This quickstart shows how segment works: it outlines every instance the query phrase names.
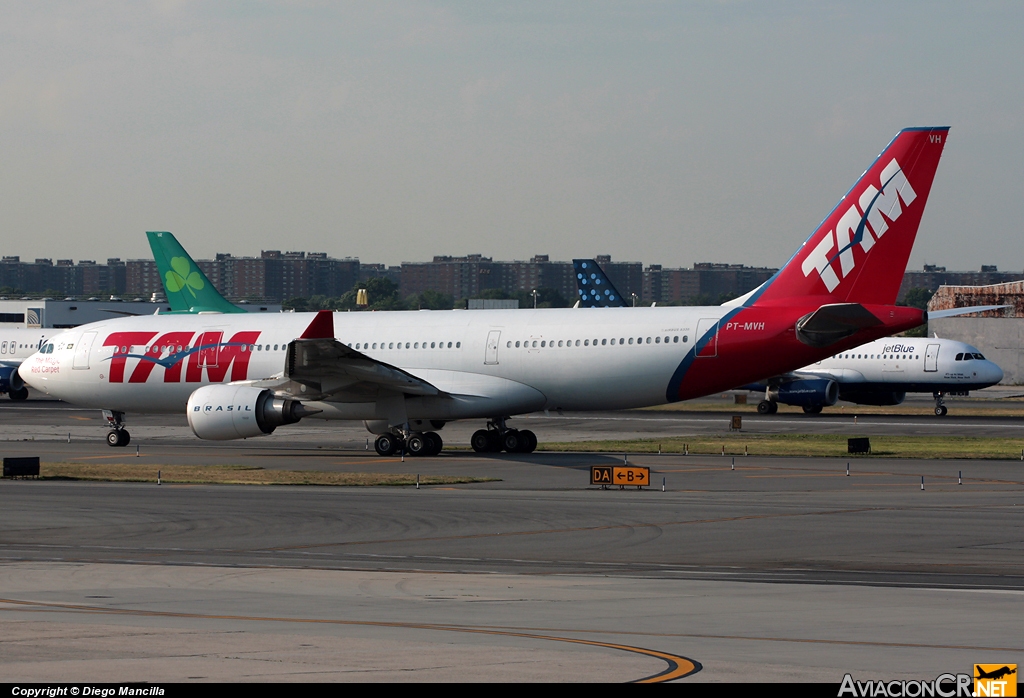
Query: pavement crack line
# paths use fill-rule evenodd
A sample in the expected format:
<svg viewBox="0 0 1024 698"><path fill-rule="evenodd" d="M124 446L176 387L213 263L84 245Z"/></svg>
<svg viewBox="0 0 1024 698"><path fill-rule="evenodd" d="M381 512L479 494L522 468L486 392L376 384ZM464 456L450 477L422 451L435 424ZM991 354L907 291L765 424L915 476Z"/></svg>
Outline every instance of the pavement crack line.
<svg viewBox="0 0 1024 698"><path fill-rule="evenodd" d="M482 533L452 536L433 536L423 537L349 541L233 550L229 552L274 552L294 550L305 550L317 548L388 544L389 543L411 543L525 536L651 528L656 529L662 527L707 524L796 517L842 515L891 510L894 507L858 507L860 508L788 513L756 514L677 521L576 527L505 532Z"/></svg>

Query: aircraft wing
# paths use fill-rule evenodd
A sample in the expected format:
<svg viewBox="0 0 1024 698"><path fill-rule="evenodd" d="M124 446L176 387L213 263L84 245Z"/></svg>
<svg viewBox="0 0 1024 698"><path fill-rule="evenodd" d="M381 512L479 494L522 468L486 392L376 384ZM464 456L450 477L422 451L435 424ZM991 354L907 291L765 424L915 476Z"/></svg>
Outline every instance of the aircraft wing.
<svg viewBox="0 0 1024 698"><path fill-rule="evenodd" d="M318 400L333 402L372 400L381 392L420 396L440 395L441 391L428 382L397 367L372 358L338 341L333 335L333 315L331 311L320 311L301 337L288 344L283 374L274 378L252 382L253 386L269 388L279 395L303 401Z"/></svg>

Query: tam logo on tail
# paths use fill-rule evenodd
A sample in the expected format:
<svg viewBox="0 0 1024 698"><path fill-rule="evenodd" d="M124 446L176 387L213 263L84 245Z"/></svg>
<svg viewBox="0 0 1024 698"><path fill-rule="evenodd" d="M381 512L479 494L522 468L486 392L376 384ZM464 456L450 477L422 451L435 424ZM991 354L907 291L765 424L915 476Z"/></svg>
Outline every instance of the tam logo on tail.
<svg viewBox="0 0 1024 698"><path fill-rule="evenodd" d="M894 305L922 218L940 158L947 139L948 127L921 127L902 130L864 172L783 268L760 289L743 303L748 306L799 302Z"/></svg>
<svg viewBox="0 0 1024 698"><path fill-rule="evenodd" d="M833 263L838 259L842 276L846 278L857 265L852 249L859 244L866 254L887 231L891 222L895 222L903 212L903 206L908 206L918 197L896 159L892 159L881 173L881 191L870 183L860 196L858 204L851 205L840 219L834 231L829 231L803 261L801 268L805 278L816 271L830 294L841 282Z"/></svg>

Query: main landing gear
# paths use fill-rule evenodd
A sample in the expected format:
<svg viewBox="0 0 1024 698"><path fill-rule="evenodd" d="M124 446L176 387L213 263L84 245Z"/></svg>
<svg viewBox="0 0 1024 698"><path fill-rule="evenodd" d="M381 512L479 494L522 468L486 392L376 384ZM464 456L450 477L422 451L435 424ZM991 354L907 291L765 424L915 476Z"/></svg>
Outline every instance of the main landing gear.
<svg viewBox="0 0 1024 698"><path fill-rule="evenodd" d="M934 414L939 417L946 416L948 409L943 403L944 393L940 392L936 392L932 394L935 402Z"/></svg>
<svg viewBox="0 0 1024 698"><path fill-rule="evenodd" d="M397 452L402 451L412 456L434 456L439 454L443 447L443 440L437 433L432 432L410 432L406 437L400 434L388 433L379 435L375 441L374 447L377 453L382 456L390 456Z"/></svg>
<svg viewBox="0 0 1024 698"><path fill-rule="evenodd" d="M126 447L130 442L130 434L124 427L123 419L124 413L115 411L103 410L103 416L111 427L106 438L108 445L112 447Z"/></svg>
<svg viewBox="0 0 1024 698"><path fill-rule="evenodd" d="M471 438L471 446L477 453L499 452L503 450L510 453L532 453L537 447L537 437L532 431L507 428L504 417L488 421L487 428L475 432Z"/></svg>
<svg viewBox="0 0 1024 698"><path fill-rule="evenodd" d="M775 414L778 410L778 403L775 401L767 400L763 400L758 403L757 408L758 413L762 415Z"/></svg>
<svg viewBox="0 0 1024 698"><path fill-rule="evenodd" d="M23 387L19 389L13 389L8 392L9 398L14 401L22 401L28 399L29 392L27 387Z"/></svg>

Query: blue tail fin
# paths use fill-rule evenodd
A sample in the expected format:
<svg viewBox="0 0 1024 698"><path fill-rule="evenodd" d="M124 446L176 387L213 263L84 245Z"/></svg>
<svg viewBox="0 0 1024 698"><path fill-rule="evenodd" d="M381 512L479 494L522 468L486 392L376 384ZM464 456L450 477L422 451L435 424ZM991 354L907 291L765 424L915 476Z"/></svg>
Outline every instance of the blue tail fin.
<svg viewBox="0 0 1024 698"><path fill-rule="evenodd" d="M573 264L576 278L580 307L627 307L627 303L598 264L593 259L574 259Z"/></svg>

